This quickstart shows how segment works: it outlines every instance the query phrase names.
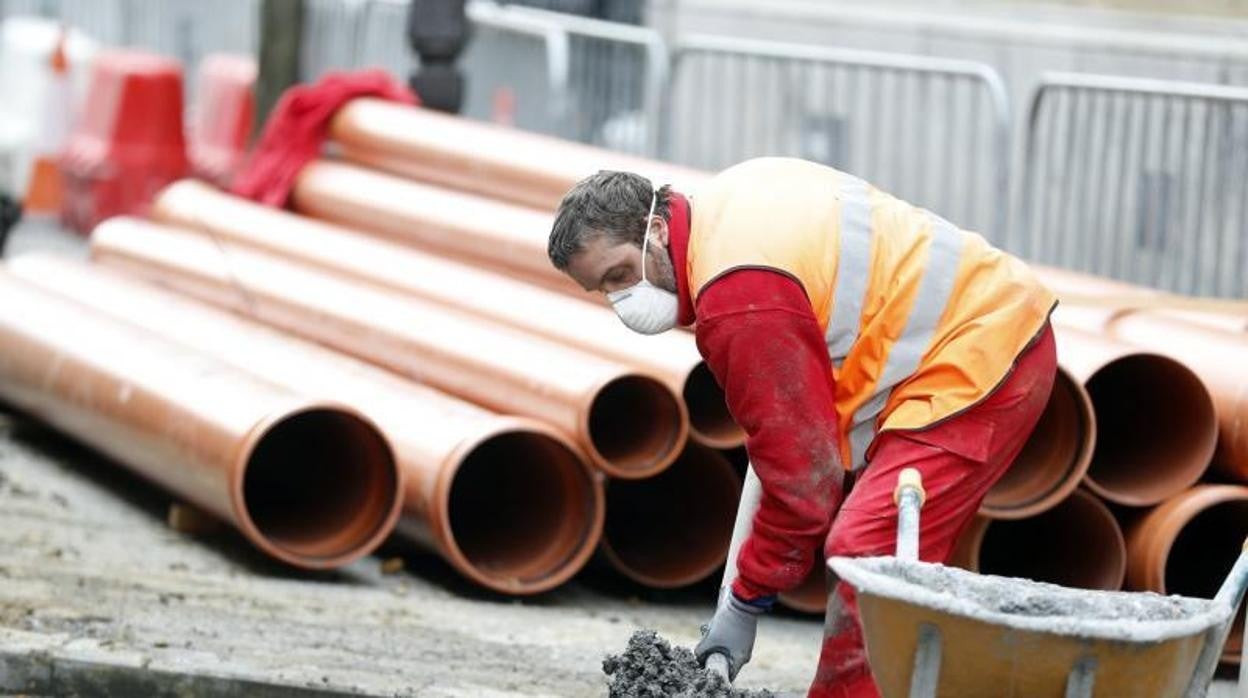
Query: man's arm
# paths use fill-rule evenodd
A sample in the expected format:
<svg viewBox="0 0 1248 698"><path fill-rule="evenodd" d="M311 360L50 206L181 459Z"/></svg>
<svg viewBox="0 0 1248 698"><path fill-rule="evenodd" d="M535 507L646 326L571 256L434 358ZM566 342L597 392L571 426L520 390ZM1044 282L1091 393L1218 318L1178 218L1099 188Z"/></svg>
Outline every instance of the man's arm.
<svg viewBox="0 0 1248 698"><path fill-rule="evenodd" d="M796 587L805 578L824 539L841 498L843 472L840 463L833 383L825 340L801 286L786 274L766 269L744 269L731 272L709 284L697 298L697 341L710 369L724 389L730 411L746 433L750 461L762 484L762 495L753 525L737 559L738 575L731 588L740 600L755 601Z"/></svg>

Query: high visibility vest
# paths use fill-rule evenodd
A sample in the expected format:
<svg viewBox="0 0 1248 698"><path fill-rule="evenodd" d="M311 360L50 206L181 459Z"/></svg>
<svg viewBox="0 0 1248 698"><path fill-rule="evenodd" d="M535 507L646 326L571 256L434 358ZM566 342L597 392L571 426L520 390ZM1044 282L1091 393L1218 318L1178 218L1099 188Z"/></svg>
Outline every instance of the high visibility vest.
<svg viewBox="0 0 1248 698"><path fill-rule="evenodd" d="M1044 327L1056 299L1021 261L989 245L980 235L963 231L936 215L891 196L854 177L822 165L789 158L762 158L741 163L709 179L695 192L686 271L694 298L718 277L740 268L766 268L787 274L802 286L825 335L833 373L843 461L848 469L862 467L876 434L890 429L921 429L956 415L989 395L1008 375L1017 359Z"/></svg>

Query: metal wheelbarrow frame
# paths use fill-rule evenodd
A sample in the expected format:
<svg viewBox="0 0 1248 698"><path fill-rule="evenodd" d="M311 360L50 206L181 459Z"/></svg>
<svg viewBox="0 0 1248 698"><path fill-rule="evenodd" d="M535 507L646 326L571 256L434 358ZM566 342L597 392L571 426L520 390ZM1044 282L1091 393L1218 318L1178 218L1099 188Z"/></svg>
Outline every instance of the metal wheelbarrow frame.
<svg viewBox="0 0 1248 698"><path fill-rule="evenodd" d="M834 574L855 587L870 666L883 697L990 696L1140 697L1205 695L1248 581L1248 542L1213 600L1175 598L1171 602L1187 606L1185 616L1172 620L1109 620L1104 618L1010 613L988 608L953 590L931 589L906 578L922 577L944 566L917 561L919 513L925 496L916 470L903 471L895 495L900 510L896 556L877 558L833 558L828 562ZM1107 597L1126 602L1144 597L1132 592L1092 592L1018 580L1020 593L1050 593L1054 599ZM964 581L968 587L991 577L960 570L942 572Z"/></svg>

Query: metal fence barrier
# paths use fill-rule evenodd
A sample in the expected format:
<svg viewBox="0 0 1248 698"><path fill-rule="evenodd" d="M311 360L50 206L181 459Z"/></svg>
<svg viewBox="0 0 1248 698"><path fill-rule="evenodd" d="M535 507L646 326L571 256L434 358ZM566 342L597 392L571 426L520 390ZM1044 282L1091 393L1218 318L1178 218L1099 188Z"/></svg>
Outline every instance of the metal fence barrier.
<svg viewBox="0 0 1248 698"><path fill-rule="evenodd" d="M568 36L551 23L494 3L469 3L468 13L473 35L460 61L467 80L464 113L474 118L515 126L526 130L562 136L568 129L566 125L571 117L567 90L570 67Z"/></svg>
<svg viewBox="0 0 1248 698"><path fill-rule="evenodd" d="M667 79L668 60L665 42L652 29L482 0L468 2L467 11L474 35L459 63L468 77L463 113L472 117L514 125L525 129L638 154L657 155L657 128L661 100ZM415 67L418 59L407 46L403 31L408 0L308 0L301 60L305 79L315 79L328 70L379 65L403 77Z"/></svg>
<svg viewBox="0 0 1248 698"><path fill-rule="evenodd" d="M818 161L852 172L909 201L933 209L957 224L995 238L1003 235L1008 195L1010 120L1005 90L997 73L985 65L967 61L757 41L726 37L695 36L682 38L673 51L673 75L663 153L672 161L714 170L757 155L787 155Z"/></svg>
<svg viewBox="0 0 1248 698"><path fill-rule="evenodd" d="M1242 297L1248 294L1248 130L1248 89L1215 85L1076 74L1045 74L1031 98L1016 219L1006 246L1029 259L1110 276L1181 293Z"/></svg>
<svg viewBox="0 0 1248 698"><path fill-rule="evenodd" d="M636 154L656 155L661 99L667 83L668 58L665 41L654 31L646 28L523 7L501 6L488 1L471 2L468 7L475 34L461 63L470 77L465 112L479 118L513 123L519 127Z"/></svg>
<svg viewBox="0 0 1248 698"><path fill-rule="evenodd" d="M662 101L667 88L669 60L666 42L653 30L636 26L532 9L524 12L537 19L555 24L567 37L569 68L567 74L566 97L570 118L564 124L561 136L630 153L658 156L659 129Z"/></svg>

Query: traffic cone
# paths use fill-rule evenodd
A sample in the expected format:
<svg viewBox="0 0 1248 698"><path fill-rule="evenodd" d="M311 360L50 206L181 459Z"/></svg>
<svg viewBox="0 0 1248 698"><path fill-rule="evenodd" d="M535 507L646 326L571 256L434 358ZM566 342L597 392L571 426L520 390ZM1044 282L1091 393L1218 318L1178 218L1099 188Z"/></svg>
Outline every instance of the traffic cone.
<svg viewBox="0 0 1248 698"><path fill-rule="evenodd" d="M58 159L68 137L71 124L72 90L68 73L68 63L65 47L67 32L62 28L49 60L49 77L44 95L39 132L36 139L30 176L23 204L26 212L34 214L47 214L59 211L63 198L64 187Z"/></svg>

